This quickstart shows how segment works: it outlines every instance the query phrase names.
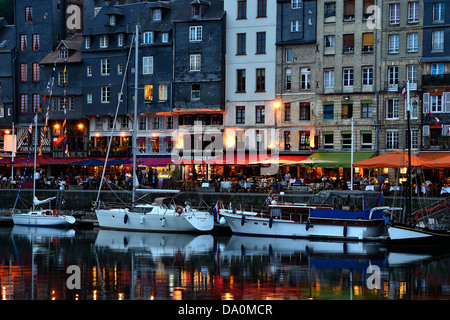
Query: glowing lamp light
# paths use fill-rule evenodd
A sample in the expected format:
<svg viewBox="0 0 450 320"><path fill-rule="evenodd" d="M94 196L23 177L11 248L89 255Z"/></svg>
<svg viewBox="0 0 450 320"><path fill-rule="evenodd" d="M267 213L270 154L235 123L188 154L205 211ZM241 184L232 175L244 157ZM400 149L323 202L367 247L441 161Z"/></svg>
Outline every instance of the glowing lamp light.
<svg viewBox="0 0 450 320"><path fill-rule="evenodd" d="M279 109L281 107L281 103L279 101L275 101L273 105L275 109Z"/></svg>
<svg viewBox="0 0 450 320"><path fill-rule="evenodd" d="M9 130L5 130L5 134L9 135L10 133L10 131Z"/></svg>
<svg viewBox="0 0 450 320"><path fill-rule="evenodd" d="M314 149L315 147L315 142L314 137L313 135L310 139L310 148Z"/></svg>
<svg viewBox="0 0 450 320"><path fill-rule="evenodd" d="M96 133L95 135L96 137L100 137L100 133Z"/></svg>
<svg viewBox="0 0 450 320"><path fill-rule="evenodd" d="M54 127L55 129L59 129L60 127L60 125L59 124L55 124Z"/></svg>
<svg viewBox="0 0 450 320"><path fill-rule="evenodd" d="M84 124L83 123L79 123L77 126L79 130L83 130L84 126Z"/></svg>

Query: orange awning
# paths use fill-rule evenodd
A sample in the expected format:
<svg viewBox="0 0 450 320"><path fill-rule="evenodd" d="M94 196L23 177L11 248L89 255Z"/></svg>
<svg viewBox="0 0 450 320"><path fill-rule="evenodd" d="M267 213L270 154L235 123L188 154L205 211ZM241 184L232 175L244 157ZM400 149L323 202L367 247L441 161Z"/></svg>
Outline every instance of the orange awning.
<svg viewBox="0 0 450 320"><path fill-rule="evenodd" d="M391 168L400 168L408 166L408 153L403 151L395 151L381 155L361 161L353 163L353 167L372 168L384 167ZM411 155L411 167L423 167L424 163L421 158L417 156Z"/></svg>

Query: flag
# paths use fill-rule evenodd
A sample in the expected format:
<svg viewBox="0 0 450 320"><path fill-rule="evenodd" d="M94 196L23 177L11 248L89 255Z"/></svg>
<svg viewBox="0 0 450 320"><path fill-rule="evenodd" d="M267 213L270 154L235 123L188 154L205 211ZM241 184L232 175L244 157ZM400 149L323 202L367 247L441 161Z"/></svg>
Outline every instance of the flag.
<svg viewBox="0 0 450 320"><path fill-rule="evenodd" d="M402 96L405 97L406 97L406 87L405 84L402 90Z"/></svg>
<svg viewBox="0 0 450 320"><path fill-rule="evenodd" d="M435 125L438 126L440 121L435 115Z"/></svg>
<svg viewBox="0 0 450 320"><path fill-rule="evenodd" d="M217 222L219 222L219 205L220 201L217 201L216 205L214 206L213 211L216 217Z"/></svg>
<svg viewBox="0 0 450 320"><path fill-rule="evenodd" d="M63 199L62 198L61 205L65 205L65 200Z"/></svg>

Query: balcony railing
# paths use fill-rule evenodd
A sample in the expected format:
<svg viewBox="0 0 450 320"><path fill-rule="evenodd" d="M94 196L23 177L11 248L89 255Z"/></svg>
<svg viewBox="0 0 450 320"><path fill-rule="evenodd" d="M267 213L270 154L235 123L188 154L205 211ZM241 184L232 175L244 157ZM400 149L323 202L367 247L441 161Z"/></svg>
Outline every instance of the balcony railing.
<svg viewBox="0 0 450 320"><path fill-rule="evenodd" d="M422 86L433 86L446 85L450 85L450 74L441 74L439 75L422 75Z"/></svg>

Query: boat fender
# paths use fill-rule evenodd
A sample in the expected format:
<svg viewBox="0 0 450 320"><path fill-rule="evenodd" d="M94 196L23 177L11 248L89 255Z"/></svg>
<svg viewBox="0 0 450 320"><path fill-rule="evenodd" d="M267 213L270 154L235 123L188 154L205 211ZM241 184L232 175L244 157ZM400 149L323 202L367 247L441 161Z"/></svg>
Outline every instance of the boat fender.
<svg viewBox="0 0 450 320"><path fill-rule="evenodd" d="M123 240L124 245L126 248L128 244L128 240L127 237L124 237Z"/></svg>
<svg viewBox="0 0 450 320"><path fill-rule="evenodd" d="M59 210L57 209L53 209L52 211L52 215L58 217L59 215Z"/></svg>
<svg viewBox="0 0 450 320"><path fill-rule="evenodd" d="M125 214L124 217L124 224L127 224L128 220L128 214Z"/></svg>
<svg viewBox="0 0 450 320"><path fill-rule="evenodd" d="M183 208L181 206L177 206L175 209L175 212L180 215L181 215L182 211L183 213Z"/></svg>
<svg viewBox="0 0 450 320"><path fill-rule="evenodd" d="M306 245L305 248L305 252L308 258L310 255L310 250L308 245Z"/></svg>
<svg viewBox="0 0 450 320"><path fill-rule="evenodd" d="M269 249L268 247L269 255L271 257L272 257L273 251L272 245L270 243L269 245Z"/></svg>
<svg viewBox="0 0 450 320"><path fill-rule="evenodd" d="M166 219L164 216L161 220L161 223L162 227L165 227L166 223Z"/></svg>
<svg viewBox="0 0 450 320"><path fill-rule="evenodd" d="M140 219L140 224L144 224L144 216L141 216Z"/></svg>
<svg viewBox="0 0 450 320"><path fill-rule="evenodd" d="M245 217L246 216L242 215L241 221L241 225L242 227L245 223Z"/></svg>
<svg viewBox="0 0 450 320"><path fill-rule="evenodd" d="M221 225L225 225L226 223L226 219L223 217L221 217L219 221L220 226Z"/></svg>
<svg viewBox="0 0 450 320"><path fill-rule="evenodd" d="M343 237L346 237L347 235L347 225L344 225L343 232Z"/></svg>
<svg viewBox="0 0 450 320"><path fill-rule="evenodd" d="M269 219L269 228L272 228L273 223L273 219L271 216Z"/></svg>
<svg viewBox="0 0 450 320"><path fill-rule="evenodd" d="M308 231L310 226L310 223L309 218L306 222L305 228L307 232Z"/></svg>

